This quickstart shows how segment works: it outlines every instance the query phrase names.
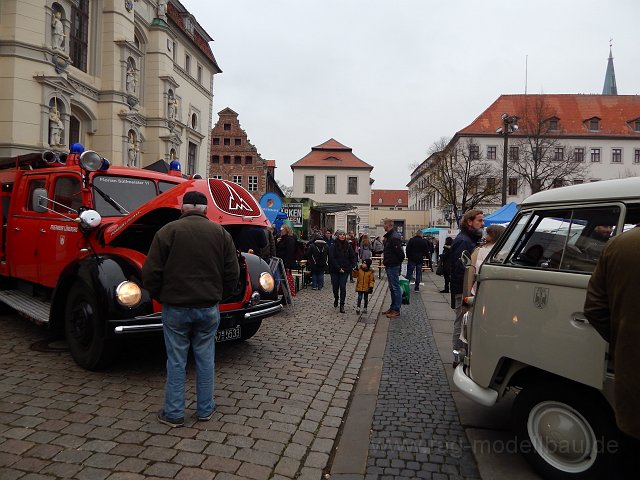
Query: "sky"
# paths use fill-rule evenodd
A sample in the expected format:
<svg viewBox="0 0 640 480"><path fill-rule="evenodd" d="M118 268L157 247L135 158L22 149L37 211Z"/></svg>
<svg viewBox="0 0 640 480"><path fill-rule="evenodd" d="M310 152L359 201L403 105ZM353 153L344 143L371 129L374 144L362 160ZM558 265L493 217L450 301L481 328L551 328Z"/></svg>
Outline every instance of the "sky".
<svg viewBox="0 0 640 480"><path fill-rule="evenodd" d="M640 55L637 45L637 20L640 16L640 0L512 0L508 1L476 0L180 0L214 40L210 46L223 73L214 76L214 124L218 113L227 106L239 114L239 122L263 158L277 160L276 178L287 186L293 184L290 165L330 138L352 148L354 154L374 167L371 175L376 189L405 189L413 168L427 157L433 143L464 128L502 94L528 93L566 93L601 94L612 37L618 94L640 95Z"/></svg>

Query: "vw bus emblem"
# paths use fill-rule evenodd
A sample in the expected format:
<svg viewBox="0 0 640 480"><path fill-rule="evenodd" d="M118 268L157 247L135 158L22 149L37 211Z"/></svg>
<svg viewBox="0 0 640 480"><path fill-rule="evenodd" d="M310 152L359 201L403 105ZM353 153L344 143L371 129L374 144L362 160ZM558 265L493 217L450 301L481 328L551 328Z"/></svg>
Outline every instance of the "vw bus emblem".
<svg viewBox="0 0 640 480"><path fill-rule="evenodd" d="M541 287L535 287L534 292L534 304L537 308L542 309L546 307L548 302L549 292L549 288Z"/></svg>

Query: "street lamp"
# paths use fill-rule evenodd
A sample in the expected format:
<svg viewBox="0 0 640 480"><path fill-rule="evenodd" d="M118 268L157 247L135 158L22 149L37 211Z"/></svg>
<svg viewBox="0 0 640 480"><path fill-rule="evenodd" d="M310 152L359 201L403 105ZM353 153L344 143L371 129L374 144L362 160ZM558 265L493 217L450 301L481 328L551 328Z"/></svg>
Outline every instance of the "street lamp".
<svg viewBox="0 0 640 480"><path fill-rule="evenodd" d="M442 212L445 219L448 223L449 225L449 229L451 229L451 225L453 217L453 205L451 204L446 204L443 208Z"/></svg>
<svg viewBox="0 0 640 480"><path fill-rule="evenodd" d="M505 113L501 114L502 122L502 126L496 130L496 133L503 135L504 139L503 152L502 189L502 205L504 206L507 202L507 173L508 139L508 135L518 129L517 120L516 116Z"/></svg>

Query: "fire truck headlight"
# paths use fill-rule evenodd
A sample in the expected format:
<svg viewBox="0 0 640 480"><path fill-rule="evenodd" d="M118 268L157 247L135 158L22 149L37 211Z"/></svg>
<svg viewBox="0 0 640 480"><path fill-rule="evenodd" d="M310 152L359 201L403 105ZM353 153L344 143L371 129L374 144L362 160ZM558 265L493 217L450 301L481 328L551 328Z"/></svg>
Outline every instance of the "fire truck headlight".
<svg viewBox="0 0 640 480"><path fill-rule="evenodd" d="M120 304L126 307L133 307L137 305L140 301L142 296L141 288L135 283L130 281L125 281L116 286L116 298Z"/></svg>
<svg viewBox="0 0 640 480"><path fill-rule="evenodd" d="M274 279L271 273L266 272L262 272L260 276L259 281L260 286L266 293L270 292L274 289L275 285Z"/></svg>

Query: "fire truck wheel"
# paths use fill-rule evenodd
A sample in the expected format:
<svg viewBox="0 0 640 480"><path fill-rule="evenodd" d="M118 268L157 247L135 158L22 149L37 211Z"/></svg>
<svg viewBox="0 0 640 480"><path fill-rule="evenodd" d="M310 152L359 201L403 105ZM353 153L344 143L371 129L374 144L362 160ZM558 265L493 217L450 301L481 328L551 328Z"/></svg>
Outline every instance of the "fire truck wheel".
<svg viewBox="0 0 640 480"><path fill-rule="evenodd" d="M67 300L64 325L66 338L73 358L79 366L89 370L95 370L103 367L109 363L113 355L113 348L107 341L105 337L105 327L99 311L96 305L95 295L92 289L83 284L75 284L70 290Z"/></svg>
<svg viewBox="0 0 640 480"><path fill-rule="evenodd" d="M261 320L260 320L256 322L245 326L243 326L240 341L244 341L249 339L256 334L259 329L261 325Z"/></svg>
<svg viewBox="0 0 640 480"><path fill-rule="evenodd" d="M605 478L614 452L610 448L611 443L618 437L612 410L600 396L587 389L575 385L558 382L528 384L516 397L512 412L512 423L518 439L519 450L543 477L550 480L581 480Z"/></svg>

